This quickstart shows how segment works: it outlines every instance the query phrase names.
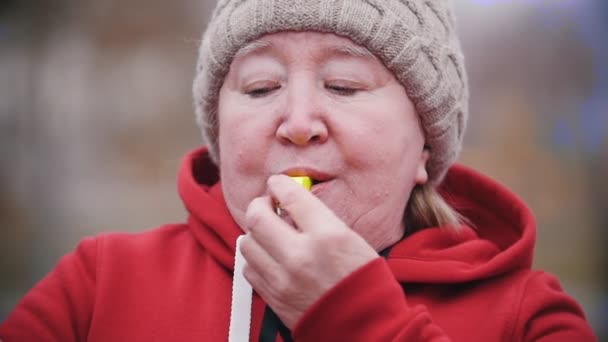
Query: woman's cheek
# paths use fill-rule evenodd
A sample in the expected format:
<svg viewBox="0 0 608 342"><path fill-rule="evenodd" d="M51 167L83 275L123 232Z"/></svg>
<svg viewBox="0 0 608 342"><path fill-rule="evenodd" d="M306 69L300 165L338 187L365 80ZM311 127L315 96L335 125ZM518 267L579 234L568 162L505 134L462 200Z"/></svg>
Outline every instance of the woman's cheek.
<svg viewBox="0 0 608 342"><path fill-rule="evenodd" d="M350 166L359 169L365 169L376 168L386 164L392 159L397 152L396 146L382 140L382 134L388 134L386 133L377 134L369 131L358 134L352 134L349 138L342 141L342 150Z"/></svg>

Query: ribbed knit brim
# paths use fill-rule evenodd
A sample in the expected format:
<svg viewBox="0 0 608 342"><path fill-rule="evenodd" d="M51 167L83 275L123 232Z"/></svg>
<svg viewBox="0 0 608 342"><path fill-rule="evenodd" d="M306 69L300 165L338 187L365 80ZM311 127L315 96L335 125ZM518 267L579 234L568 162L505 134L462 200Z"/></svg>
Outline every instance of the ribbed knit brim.
<svg viewBox="0 0 608 342"><path fill-rule="evenodd" d="M246 44L266 34L284 31L308 31L329 32L350 38L354 42L365 47L378 57L403 85L408 95L415 105L423 127L427 146L432 150L427 167L431 184L438 184L459 154L468 114L468 89L463 57L457 36L452 8L449 0L221 0L216 7L200 46L197 70L193 88L197 120L202 132L204 143L208 145L213 161L219 163L217 109L219 92L236 52Z"/></svg>

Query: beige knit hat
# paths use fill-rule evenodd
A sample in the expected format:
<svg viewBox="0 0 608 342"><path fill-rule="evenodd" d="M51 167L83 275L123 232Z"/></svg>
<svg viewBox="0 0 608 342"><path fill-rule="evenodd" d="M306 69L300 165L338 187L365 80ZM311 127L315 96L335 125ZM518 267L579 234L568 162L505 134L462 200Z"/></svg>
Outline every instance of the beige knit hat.
<svg viewBox="0 0 608 342"><path fill-rule="evenodd" d="M219 91L236 52L246 44L266 34L282 31L310 31L329 32L348 37L354 42L367 48L380 59L404 86L420 117L431 154L427 169L431 183L438 184L450 166L458 157L468 114L468 89L463 57L455 28L455 21L449 0L220 0L205 33L200 48L196 75L193 88L197 120L213 160L219 163L217 108Z"/></svg>

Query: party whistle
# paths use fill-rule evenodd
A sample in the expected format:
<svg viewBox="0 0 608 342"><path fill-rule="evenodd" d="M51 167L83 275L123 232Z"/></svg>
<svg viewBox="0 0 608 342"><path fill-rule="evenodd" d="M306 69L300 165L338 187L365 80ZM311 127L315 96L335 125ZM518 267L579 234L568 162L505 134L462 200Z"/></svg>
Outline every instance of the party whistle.
<svg viewBox="0 0 608 342"><path fill-rule="evenodd" d="M307 190L310 191L313 183L311 178L307 176L289 176L292 180L299 184ZM282 210L279 203L276 203L276 207L275 211L278 216L282 216Z"/></svg>
<svg viewBox="0 0 608 342"><path fill-rule="evenodd" d="M290 178L303 187L307 190L310 191L310 190L312 186L312 180L310 177L306 176L290 176Z"/></svg>

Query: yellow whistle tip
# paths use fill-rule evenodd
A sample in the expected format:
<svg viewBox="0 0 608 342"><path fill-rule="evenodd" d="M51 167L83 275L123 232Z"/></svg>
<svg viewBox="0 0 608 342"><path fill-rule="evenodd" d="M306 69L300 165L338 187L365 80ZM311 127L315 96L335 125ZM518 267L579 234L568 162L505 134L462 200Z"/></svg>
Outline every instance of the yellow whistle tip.
<svg viewBox="0 0 608 342"><path fill-rule="evenodd" d="M291 179L302 186L307 190L310 190L312 186L312 180L310 177L306 176L290 176Z"/></svg>

